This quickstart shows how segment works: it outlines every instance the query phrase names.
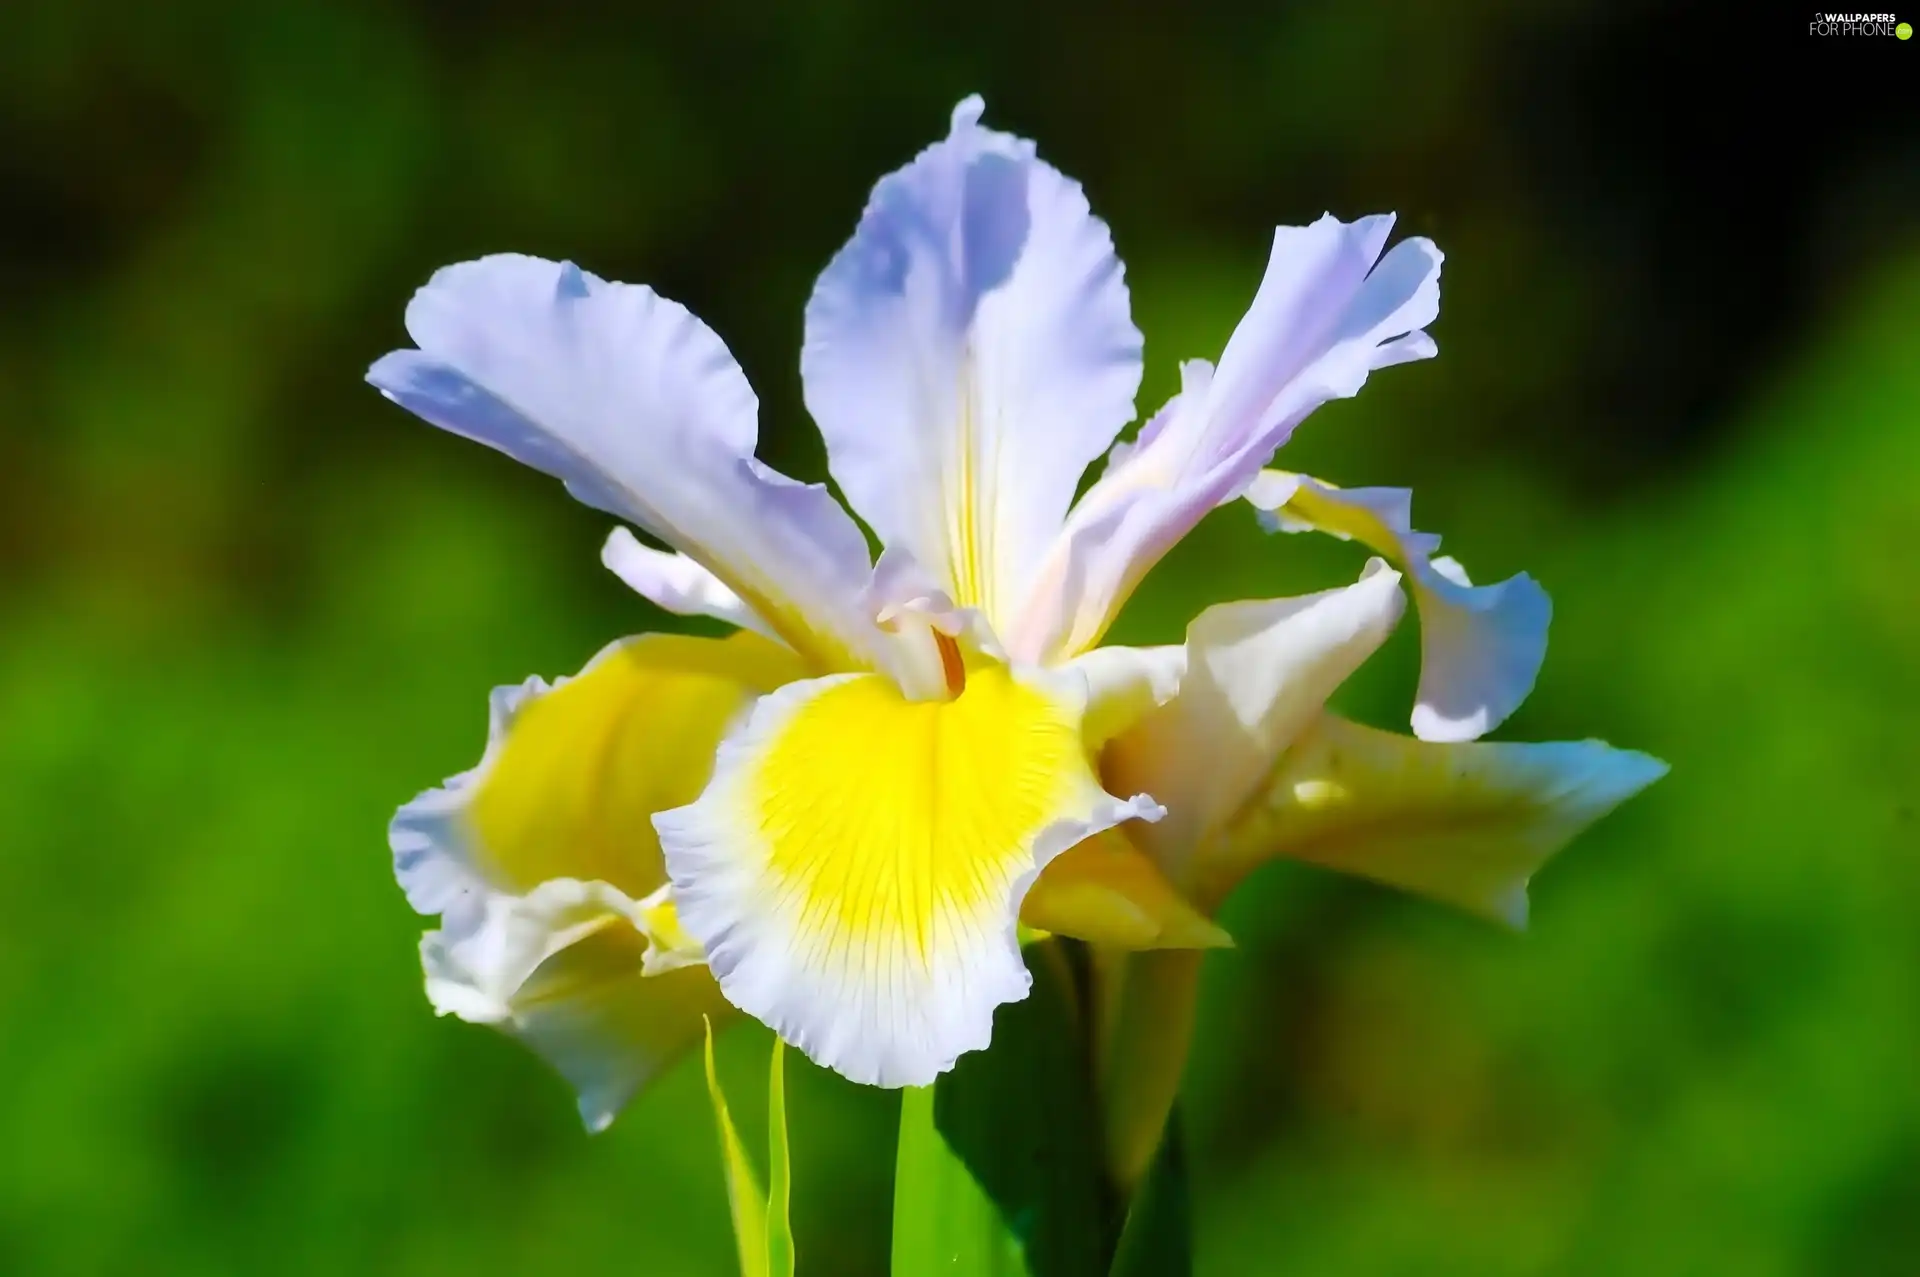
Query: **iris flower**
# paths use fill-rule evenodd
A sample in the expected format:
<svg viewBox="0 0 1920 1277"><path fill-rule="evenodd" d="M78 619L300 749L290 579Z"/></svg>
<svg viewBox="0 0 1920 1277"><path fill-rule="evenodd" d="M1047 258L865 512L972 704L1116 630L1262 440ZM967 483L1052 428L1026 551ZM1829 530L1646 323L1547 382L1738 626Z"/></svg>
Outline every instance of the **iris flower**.
<svg viewBox="0 0 1920 1277"><path fill-rule="evenodd" d="M924 1085L989 1040L996 1007L1028 993L1020 923L1120 950L1209 948L1227 941L1209 915L1249 868L1282 854L1362 874L1517 923L1531 872L1572 834L1660 774L1659 763L1598 744L1473 744L1528 694L1544 651L1548 602L1528 577L1480 588L1408 523L1405 493L1334 486L1263 468L1314 407L1356 393L1373 370L1431 356L1441 254L1424 238L1388 245L1391 215L1278 229L1264 281L1216 365L1186 362L1179 394L1124 444L1143 364L1120 261L1079 186L1038 158L1032 143L983 127L977 96L955 109L948 135L877 185L853 236L822 273L804 313L803 393L847 505L756 460L757 400L714 331L656 292L529 256L497 255L440 269L406 309L413 348L377 360L368 380L412 413L560 479L574 497L666 545L615 528L602 557L628 585L661 607L738 627L723 639L650 633L611 643L573 677L496 689L480 764L402 807L389 830L397 875L414 909L440 918L421 946L433 1006L521 1037L574 1084L588 1125L603 1126L647 1078L699 1039L702 1014L738 1007L820 1064L877 1086ZM1357 538L1380 553L1356 583L1309 597L1225 604L1199 615L1181 646L1138 649L1099 644L1146 572L1211 510L1245 497L1277 523ZM1411 740L1330 717L1325 699L1392 629L1411 589L1424 636L1424 667ZM1105 457L1100 477L1075 501L1083 472Z"/></svg>

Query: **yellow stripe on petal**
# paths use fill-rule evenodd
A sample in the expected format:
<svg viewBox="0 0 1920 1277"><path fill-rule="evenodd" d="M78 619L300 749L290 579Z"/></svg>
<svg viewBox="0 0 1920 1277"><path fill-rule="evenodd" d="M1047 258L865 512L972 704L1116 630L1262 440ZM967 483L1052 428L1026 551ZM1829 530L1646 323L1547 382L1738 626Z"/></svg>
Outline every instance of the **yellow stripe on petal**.
<svg viewBox="0 0 1920 1277"><path fill-rule="evenodd" d="M702 946L728 1000L769 1024L817 1062L860 1082L889 1086L926 1085L964 1052L986 1045L995 1006L1025 996L1030 983L1015 940L1016 911L1036 873L1060 851L1122 820L1160 814L1150 800L1116 801L1098 786L1083 745L1084 679L1026 679L992 665L972 672L955 700L910 702L883 676L843 675L792 685L758 703L748 723L721 747L713 781L695 804L656 817L682 926Z"/></svg>
<svg viewBox="0 0 1920 1277"><path fill-rule="evenodd" d="M974 680L958 702L903 702L893 685L879 678L858 678L826 692L801 710L758 766L753 799L762 829L782 831L769 842L769 872L780 890L802 898L809 931L866 941L878 924L893 928L914 957L925 962L935 947L943 909L967 917L1005 908L1012 874L1031 858L1023 849L1072 795L1082 763L1077 721L1060 707L1003 673ZM860 848L864 854L826 854L837 848Z"/></svg>
<svg viewBox="0 0 1920 1277"><path fill-rule="evenodd" d="M611 645L583 670L521 708L478 784L466 819L483 869L501 887L522 892L554 877L606 882L639 899L665 880L658 840L649 821L653 813L691 801L706 782L716 747L729 723L753 698L802 675L794 654L756 635L740 633L723 640L661 634L645 635Z"/></svg>

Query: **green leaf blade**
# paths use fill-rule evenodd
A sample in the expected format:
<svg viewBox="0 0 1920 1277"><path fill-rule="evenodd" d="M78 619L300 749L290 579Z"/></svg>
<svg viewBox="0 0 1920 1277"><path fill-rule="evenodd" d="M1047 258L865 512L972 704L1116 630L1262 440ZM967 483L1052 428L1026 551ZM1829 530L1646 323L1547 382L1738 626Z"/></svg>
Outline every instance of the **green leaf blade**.
<svg viewBox="0 0 1920 1277"><path fill-rule="evenodd" d="M790 1220L791 1180L784 1083L784 1042L775 1036L769 1081L769 1189L765 1207L766 1235L763 1270L770 1277L793 1277L795 1270L795 1249Z"/></svg>
<svg viewBox="0 0 1920 1277"><path fill-rule="evenodd" d="M1100 1122L1072 965L1053 941L1027 951L1034 982L1028 999L999 1008L990 1049L965 1055L933 1088L903 1092L898 1161L896 1166L893 1268L894 1277L1107 1277L1119 1218L1104 1171Z"/></svg>
<svg viewBox="0 0 1920 1277"><path fill-rule="evenodd" d="M768 1197L761 1190L755 1170L732 1120L716 1069L711 1022L706 1025L705 1064L708 1089L716 1120L742 1277L769 1277ZM782 1202L781 1227L785 1228L785 1210ZM781 1145L784 1152L784 1131Z"/></svg>

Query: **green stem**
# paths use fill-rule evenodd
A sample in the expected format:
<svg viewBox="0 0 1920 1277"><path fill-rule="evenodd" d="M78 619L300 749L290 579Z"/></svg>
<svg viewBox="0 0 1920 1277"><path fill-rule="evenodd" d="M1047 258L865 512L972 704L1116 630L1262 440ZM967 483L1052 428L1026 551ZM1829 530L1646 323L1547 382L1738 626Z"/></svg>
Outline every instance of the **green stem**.
<svg viewBox="0 0 1920 1277"><path fill-rule="evenodd" d="M999 1209L937 1129L934 1087L902 1090L895 1188L891 1271L895 1277L921 1277L936 1273L968 1274L972 1277L1029 1277L1019 1240L1003 1223Z"/></svg>
<svg viewBox="0 0 1920 1277"><path fill-rule="evenodd" d="M1129 1207L1109 1277L1192 1277L1192 1230L1184 1144L1178 1109L1170 1117L1153 1165L1136 1191Z"/></svg>
<svg viewBox="0 0 1920 1277"><path fill-rule="evenodd" d="M1131 1194L1151 1165L1177 1096L1193 1033L1202 951L1165 950L1134 953L1102 964L1104 1020L1099 1056L1108 1162L1111 1175L1123 1194Z"/></svg>

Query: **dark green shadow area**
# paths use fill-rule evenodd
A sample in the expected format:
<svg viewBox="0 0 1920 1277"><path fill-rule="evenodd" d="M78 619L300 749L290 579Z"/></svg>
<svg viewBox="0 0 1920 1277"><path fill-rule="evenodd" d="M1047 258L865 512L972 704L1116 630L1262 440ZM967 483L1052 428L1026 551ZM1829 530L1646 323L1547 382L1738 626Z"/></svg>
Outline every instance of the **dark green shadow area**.
<svg viewBox="0 0 1920 1277"><path fill-rule="evenodd" d="M1118 1215L1104 1181L1099 1123L1088 1060L1067 964L1033 959L1034 988L1026 1000L999 1008L991 1050L967 1054L936 1086L936 1127L999 1211L1004 1225L1021 1243L1031 1277L1101 1277L1109 1271Z"/></svg>
<svg viewBox="0 0 1920 1277"><path fill-rule="evenodd" d="M1181 1115L1177 1108L1169 1118L1159 1151L1146 1177L1129 1206L1111 1269L1112 1277L1193 1277L1191 1206L1185 1137Z"/></svg>

